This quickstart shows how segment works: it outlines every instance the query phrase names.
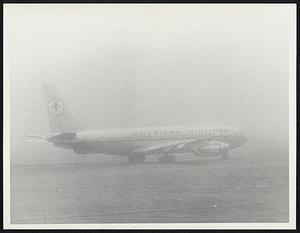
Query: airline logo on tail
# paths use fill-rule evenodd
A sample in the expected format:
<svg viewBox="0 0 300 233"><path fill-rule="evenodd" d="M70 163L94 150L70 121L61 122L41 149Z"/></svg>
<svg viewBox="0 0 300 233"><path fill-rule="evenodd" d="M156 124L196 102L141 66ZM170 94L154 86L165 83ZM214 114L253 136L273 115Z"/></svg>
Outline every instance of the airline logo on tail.
<svg viewBox="0 0 300 233"><path fill-rule="evenodd" d="M58 99L59 98L56 98L52 99L49 103L49 104L48 108L50 113L55 116L58 116L62 114L64 107L62 100Z"/></svg>

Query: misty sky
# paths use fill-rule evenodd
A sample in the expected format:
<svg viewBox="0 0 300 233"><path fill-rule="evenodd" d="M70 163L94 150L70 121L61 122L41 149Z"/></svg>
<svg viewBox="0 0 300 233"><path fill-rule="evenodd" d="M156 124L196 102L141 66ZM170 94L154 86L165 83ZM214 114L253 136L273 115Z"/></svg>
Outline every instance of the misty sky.
<svg viewBox="0 0 300 233"><path fill-rule="evenodd" d="M290 7L279 5L256 6L250 5L217 5L69 5L8 5L5 10L6 61L9 68L12 143L16 152L33 147L14 139L14 135L24 133L46 135L50 133L41 86L43 82L55 82L69 107L82 129L95 128L111 128L145 126L207 124L225 124L239 127L252 138L276 143L281 142L288 143L288 77Z"/></svg>

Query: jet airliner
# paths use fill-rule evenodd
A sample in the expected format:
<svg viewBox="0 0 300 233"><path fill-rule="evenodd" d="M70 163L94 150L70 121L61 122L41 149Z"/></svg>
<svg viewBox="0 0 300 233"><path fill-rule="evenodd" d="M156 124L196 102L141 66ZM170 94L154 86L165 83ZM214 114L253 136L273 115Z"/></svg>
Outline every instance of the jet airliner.
<svg viewBox="0 0 300 233"><path fill-rule="evenodd" d="M145 157L152 154L160 154L159 162L174 162L175 158L174 154L181 153L192 153L198 156L221 156L225 159L228 158L228 151L238 147L246 142L247 138L238 128L234 127L219 125L203 125L183 126L151 127L130 128L122 129L101 129L80 131L77 129L73 118L65 103L54 84L43 84L43 90L44 92L48 118L51 131L51 137L46 137L31 135L24 135L34 138L53 144L54 146L71 150L79 154L95 154L99 153L126 156L130 163L141 163L145 161Z"/></svg>

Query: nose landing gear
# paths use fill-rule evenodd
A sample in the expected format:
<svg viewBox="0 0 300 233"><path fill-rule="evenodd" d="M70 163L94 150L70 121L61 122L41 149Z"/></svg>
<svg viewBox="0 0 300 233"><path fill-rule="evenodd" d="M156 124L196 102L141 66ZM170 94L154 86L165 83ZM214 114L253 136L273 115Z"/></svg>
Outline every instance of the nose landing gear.
<svg viewBox="0 0 300 233"><path fill-rule="evenodd" d="M158 163L174 163L175 161L175 156L169 155L162 155L164 156L160 156L158 161L160 162Z"/></svg>
<svg viewBox="0 0 300 233"><path fill-rule="evenodd" d="M128 158L128 162L132 164L137 164L145 162L145 156L132 156Z"/></svg>

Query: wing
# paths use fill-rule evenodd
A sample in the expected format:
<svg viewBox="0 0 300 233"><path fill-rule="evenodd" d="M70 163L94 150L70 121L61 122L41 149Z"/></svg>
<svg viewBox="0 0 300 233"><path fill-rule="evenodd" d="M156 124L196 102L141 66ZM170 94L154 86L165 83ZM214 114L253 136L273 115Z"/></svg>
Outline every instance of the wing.
<svg viewBox="0 0 300 233"><path fill-rule="evenodd" d="M155 144L155 145L150 147L138 149L139 150L134 151L134 154L142 154L161 153L169 153L177 149L181 149L185 147L193 146L195 144L201 143L205 143L212 139L208 138L204 138L202 139L183 140L180 140L171 142Z"/></svg>

